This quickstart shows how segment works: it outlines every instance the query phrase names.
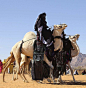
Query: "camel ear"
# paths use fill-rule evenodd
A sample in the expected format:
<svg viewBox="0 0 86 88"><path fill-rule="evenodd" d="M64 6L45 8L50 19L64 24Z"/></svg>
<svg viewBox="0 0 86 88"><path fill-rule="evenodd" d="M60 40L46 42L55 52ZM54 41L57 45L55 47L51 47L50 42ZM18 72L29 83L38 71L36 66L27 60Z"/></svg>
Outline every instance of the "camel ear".
<svg viewBox="0 0 86 88"><path fill-rule="evenodd" d="M56 29L56 25L54 25L54 29Z"/></svg>
<svg viewBox="0 0 86 88"><path fill-rule="evenodd" d="M80 35L78 33L77 36L77 40L78 40Z"/></svg>
<svg viewBox="0 0 86 88"><path fill-rule="evenodd" d="M81 35L79 34L75 34L79 37Z"/></svg>
<svg viewBox="0 0 86 88"><path fill-rule="evenodd" d="M72 36L69 36L69 40L71 37Z"/></svg>

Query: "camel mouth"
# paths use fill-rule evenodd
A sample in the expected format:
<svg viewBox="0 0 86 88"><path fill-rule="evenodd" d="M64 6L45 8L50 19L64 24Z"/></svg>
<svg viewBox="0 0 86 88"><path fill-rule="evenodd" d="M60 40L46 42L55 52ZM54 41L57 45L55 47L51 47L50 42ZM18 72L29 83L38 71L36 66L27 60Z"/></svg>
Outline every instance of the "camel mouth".
<svg viewBox="0 0 86 88"><path fill-rule="evenodd" d="M66 23L65 25L64 23L65 27L67 27Z"/></svg>
<svg viewBox="0 0 86 88"><path fill-rule="evenodd" d="M74 40L78 40L80 35L78 34L74 35L76 36L69 36L69 39Z"/></svg>
<svg viewBox="0 0 86 88"><path fill-rule="evenodd" d="M59 25L63 26L61 27L66 27L68 26L64 23Z"/></svg>
<svg viewBox="0 0 86 88"><path fill-rule="evenodd" d="M73 39L77 38L75 39L78 40L80 35L78 34L74 35L76 36L73 36L72 40Z"/></svg>

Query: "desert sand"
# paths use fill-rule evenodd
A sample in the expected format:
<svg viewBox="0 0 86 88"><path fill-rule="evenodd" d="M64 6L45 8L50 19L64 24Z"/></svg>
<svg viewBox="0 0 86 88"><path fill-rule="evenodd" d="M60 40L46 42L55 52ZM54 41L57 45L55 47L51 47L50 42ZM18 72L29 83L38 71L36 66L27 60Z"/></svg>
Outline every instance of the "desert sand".
<svg viewBox="0 0 86 88"><path fill-rule="evenodd" d="M26 78L28 79L29 83L24 83L20 77L18 75L18 79L14 81L12 79L12 74L7 74L6 72L5 78L5 82L2 81L2 76L4 75L0 74L0 88L86 88L86 75L76 75L74 76L76 80L76 83L74 83L71 75L63 75L62 77L63 83L57 84L56 84L52 82L50 83L46 80L48 79L44 79L42 83L38 83L35 81L33 81L31 77L27 74L25 74Z"/></svg>

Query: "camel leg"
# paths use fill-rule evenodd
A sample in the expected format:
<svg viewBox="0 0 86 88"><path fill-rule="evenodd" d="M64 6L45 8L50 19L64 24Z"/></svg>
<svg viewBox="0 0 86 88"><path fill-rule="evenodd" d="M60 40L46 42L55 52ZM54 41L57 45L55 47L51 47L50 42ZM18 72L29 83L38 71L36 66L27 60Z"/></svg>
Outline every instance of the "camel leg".
<svg viewBox="0 0 86 88"><path fill-rule="evenodd" d="M26 64L24 62L24 66L22 70L22 77L24 78L24 82L28 83L28 82L24 74L25 66Z"/></svg>
<svg viewBox="0 0 86 88"><path fill-rule="evenodd" d="M45 54L44 55L44 60L53 70L54 68L54 67L51 63L47 58Z"/></svg>
<svg viewBox="0 0 86 88"><path fill-rule="evenodd" d="M13 78L12 78L14 81L14 72L16 72L16 79L18 79L18 75L20 76L23 81L25 81L21 74L22 70L23 69L20 69L20 73L18 74L17 72L17 68L16 66L13 70Z"/></svg>
<svg viewBox="0 0 86 88"><path fill-rule="evenodd" d="M54 69L50 68L50 76L52 79L55 84L55 78L53 76L53 70ZM51 80L47 80L50 82L51 82ZM51 63L52 65L52 62Z"/></svg>
<svg viewBox="0 0 86 88"><path fill-rule="evenodd" d="M14 67L13 69L13 75L12 80L14 80L14 75L15 71L14 73Z"/></svg>
<svg viewBox="0 0 86 88"><path fill-rule="evenodd" d="M31 73L30 72L29 68L30 60L29 58L28 63L27 61L25 65L28 65L28 69L27 73Z"/></svg>
<svg viewBox="0 0 86 88"><path fill-rule="evenodd" d="M31 59L33 58L27 58L27 62L24 62L24 70L26 65L27 66L28 64L28 68L29 68L30 60ZM28 70L27 68L27 73L30 73L29 69Z"/></svg>
<svg viewBox="0 0 86 88"><path fill-rule="evenodd" d="M21 75L23 74L19 74L19 75L24 82L26 82L23 76Z"/></svg>
<svg viewBox="0 0 86 88"><path fill-rule="evenodd" d="M18 78L18 73L19 75L22 79L24 82L28 82L24 74L24 69L27 64L29 64L30 60L28 60L28 58L24 55L22 55L22 58L27 60L27 62L25 62L21 60L21 64L20 61L20 59L17 59L16 62L16 70L15 68L16 72L16 78ZM17 58L17 57L16 56L16 58ZM19 67L18 68L18 66L19 66ZM18 70L19 70L19 71L18 72Z"/></svg>
<svg viewBox="0 0 86 88"><path fill-rule="evenodd" d="M53 73L52 72L50 76L51 76L52 79L54 84L55 83L55 77L53 77ZM53 72L53 71L50 71ZM52 69L51 69L52 70Z"/></svg>
<svg viewBox="0 0 86 88"><path fill-rule="evenodd" d="M14 51L14 56L16 61L17 73L20 74L20 65L21 59L21 55L19 51Z"/></svg>
<svg viewBox="0 0 86 88"><path fill-rule="evenodd" d="M20 70L20 74L19 74L23 81L27 83L28 82L24 74L25 64L25 63L24 61L20 67L21 69Z"/></svg>
<svg viewBox="0 0 86 88"><path fill-rule="evenodd" d="M16 79L18 79L18 75L16 71Z"/></svg>
<svg viewBox="0 0 86 88"><path fill-rule="evenodd" d="M73 74L73 71L70 65L70 62L68 60L68 65L71 71L72 77L73 77L73 81L76 82Z"/></svg>
<svg viewBox="0 0 86 88"><path fill-rule="evenodd" d="M18 79L17 68L18 67L14 67L13 70L13 75L12 80L14 80L14 75L16 72L16 79Z"/></svg>
<svg viewBox="0 0 86 88"><path fill-rule="evenodd" d="M14 67L13 70L13 75L12 80L14 80L14 74L16 71L16 79L18 79L17 67ZM21 67L19 75L22 79L24 82L25 80L22 76L22 71L23 73L22 69Z"/></svg>
<svg viewBox="0 0 86 88"><path fill-rule="evenodd" d="M60 74L57 81L58 84L59 82L63 83L61 76Z"/></svg>
<svg viewBox="0 0 86 88"><path fill-rule="evenodd" d="M6 82L4 81L5 73L7 69L10 65L13 61L14 62L15 59L14 58L10 58L5 67L3 70L3 82Z"/></svg>
<svg viewBox="0 0 86 88"><path fill-rule="evenodd" d="M20 43L17 47L12 49L15 60L16 61L17 73L20 74L20 68L21 56L20 47Z"/></svg>
<svg viewBox="0 0 86 88"><path fill-rule="evenodd" d="M27 59L26 60L26 62L21 62L22 71L20 76L22 77L24 82L28 82L24 74L25 67L27 64L28 66L30 62L31 61L29 60L33 58L27 58L27 57L23 55L23 58Z"/></svg>

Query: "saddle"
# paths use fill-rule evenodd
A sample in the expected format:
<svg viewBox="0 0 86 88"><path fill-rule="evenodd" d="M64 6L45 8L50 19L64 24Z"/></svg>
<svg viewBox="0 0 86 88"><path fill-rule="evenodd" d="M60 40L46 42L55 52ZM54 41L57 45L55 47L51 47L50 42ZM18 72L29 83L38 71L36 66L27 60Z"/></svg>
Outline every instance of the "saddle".
<svg viewBox="0 0 86 88"><path fill-rule="evenodd" d="M54 67L53 74L54 77L57 78L60 76L58 75L62 75L65 71L66 73L66 66L65 62L66 62L65 56L65 52L63 50L60 52L56 52L53 58L53 59L52 63ZM60 74L59 72L60 70Z"/></svg>
<svg viewBox="0 0 86 88"><path fill-rule="evenodd" d="M70 40L68 39L70 38L68 38L64 40L63 43L63 49L66 53L65 58L69 61L71 61L71 48L73 48Z"/></svg>
<svg viewBox="0 0 86 88"><path fill-rule="evenodd" d="M72 48L71 41L70 42L69 38L65 39L63 41L63 48L66 52L67 51Z"/></svg>

